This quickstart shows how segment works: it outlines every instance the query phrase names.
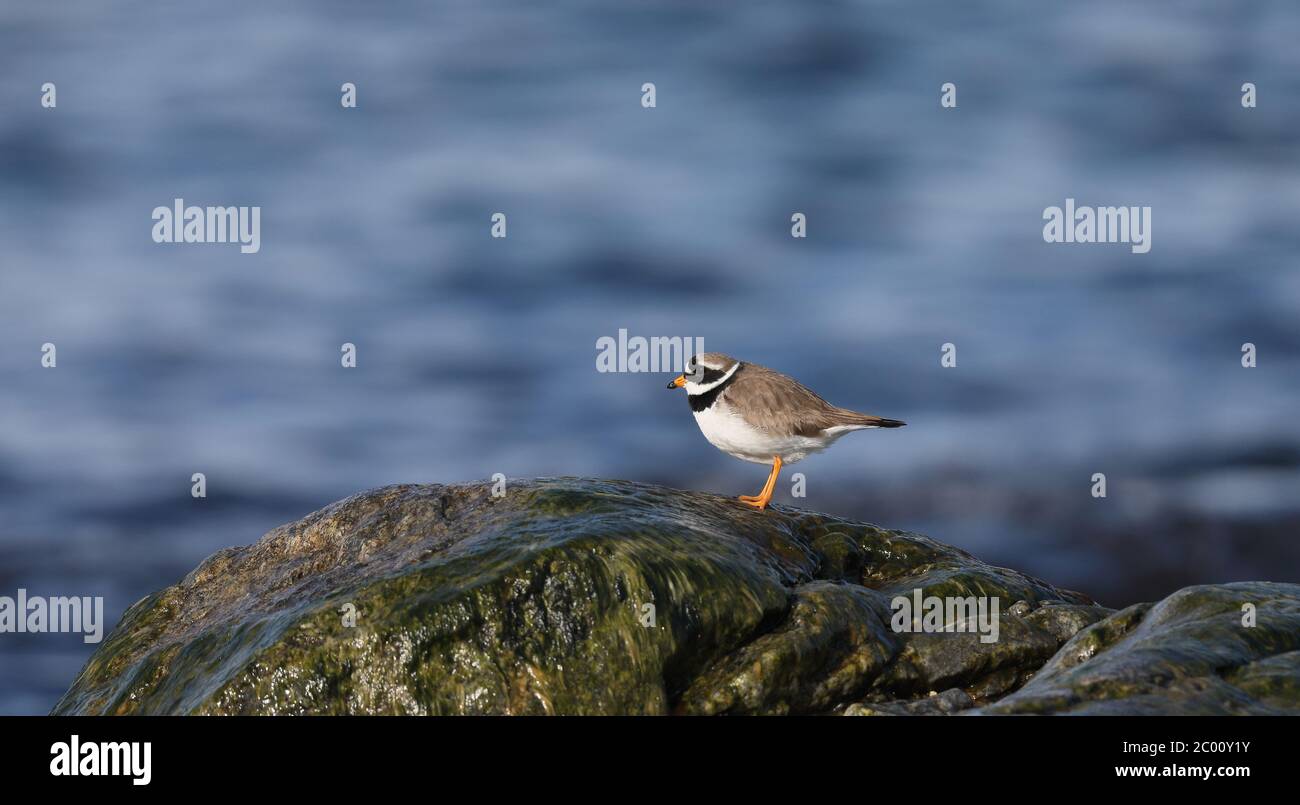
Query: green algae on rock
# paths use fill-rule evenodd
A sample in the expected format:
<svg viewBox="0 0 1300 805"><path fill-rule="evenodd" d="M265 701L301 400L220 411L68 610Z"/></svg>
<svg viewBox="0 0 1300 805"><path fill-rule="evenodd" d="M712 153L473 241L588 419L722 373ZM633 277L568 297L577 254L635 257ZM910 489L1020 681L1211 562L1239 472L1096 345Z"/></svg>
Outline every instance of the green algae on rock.
<svg viewBox="0 0 1300 805"><path fill-rule="evenodd" d="M1300 585L1258 582L1186 587L1157 603L1133 605L1079 631L1023 689L979 711L988 714L1038 713L1167 715L1300 714Z"/></svg>
<svg viewBox="0 0 1300 805"><path fill-rule="evenodd" d="M267 534L253 546L220 550L182 580L132 606L53 711L62 714L376 714L950 713L985 705L1022 686L1080 630L1100 634L1117 618L1085 597L1011 570L992 566L926 537L783 507L758 512L727 498L627 482L563 478L513 482L504 496L493 496L491 484L392 486L353 496ZM926 596L991 597L1000 602L1000 639L987 644L974 632L896 632L891 626L891 600L917 592ZM1295 700L1292 666L1265 661L1241 670L1239 684L1263 701Z"/></svg>

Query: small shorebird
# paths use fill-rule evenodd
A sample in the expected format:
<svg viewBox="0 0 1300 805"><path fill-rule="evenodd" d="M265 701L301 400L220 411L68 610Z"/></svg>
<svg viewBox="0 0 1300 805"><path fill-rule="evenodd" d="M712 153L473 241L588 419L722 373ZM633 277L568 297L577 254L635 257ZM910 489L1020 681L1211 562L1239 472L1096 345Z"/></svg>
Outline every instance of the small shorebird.
<svg viewBox="0 0 1300 805"><path fill-rule="evenodd" d="M797 463L807 455L824 450L846 433L863 429L900 427L907 423L835 407L790 377L758 364L743 362L720 353L705 353L695 356L687 363L686 372L667 384L669 389L685 387L697 423L708 441L725 453L746 461L772 465L771 473L758 496L739 496L741 502L762 510L770 503L782 465Z"/></svg>

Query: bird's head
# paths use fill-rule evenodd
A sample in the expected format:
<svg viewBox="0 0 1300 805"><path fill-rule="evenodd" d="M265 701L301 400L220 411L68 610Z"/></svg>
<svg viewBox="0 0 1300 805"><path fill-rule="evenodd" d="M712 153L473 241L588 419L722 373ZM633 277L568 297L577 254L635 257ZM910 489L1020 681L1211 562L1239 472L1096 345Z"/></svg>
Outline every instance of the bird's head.
<svg viewBox="0 0 1300 805"><path fill-rule="evenodd" d="M672 389L684 387L689 395L702 394L714 388L729 379L741 365L740 361L721 353L709 352L694 356L687 362L684 373L670 382L666 388Z"/></svg>

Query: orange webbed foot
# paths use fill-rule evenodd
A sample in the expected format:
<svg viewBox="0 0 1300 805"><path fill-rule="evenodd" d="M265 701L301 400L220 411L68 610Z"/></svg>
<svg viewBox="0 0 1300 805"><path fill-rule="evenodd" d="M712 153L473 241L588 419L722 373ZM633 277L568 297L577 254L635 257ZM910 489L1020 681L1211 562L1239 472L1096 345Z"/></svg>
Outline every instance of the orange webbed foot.
<svg viewBox="0 0 1300 805"><path fill-rule="evenodd" d="M776 482L783 463L781 457L774 457L773 466L768 478L762 490L758 496L739 496L738 500L744 504L761 510L766 508L773 495Z"/></svg>

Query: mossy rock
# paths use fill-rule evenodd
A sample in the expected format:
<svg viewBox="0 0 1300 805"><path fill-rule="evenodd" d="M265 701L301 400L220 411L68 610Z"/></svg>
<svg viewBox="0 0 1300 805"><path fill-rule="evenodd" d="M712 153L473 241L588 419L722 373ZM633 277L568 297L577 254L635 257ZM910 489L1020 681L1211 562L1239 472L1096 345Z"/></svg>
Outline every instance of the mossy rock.
<svg viewBox="0 0 1300 805"><path fill-rule="evenodd" d="M491 484L392 486L357 495L272 531L254 545L219 551L181 581L133 605L55 708L57 714L278 714L563 714L956 712L990 704L1062 660L1058 650L1067 640L1081 652L1078 630L1101 636L1117 617L1088 598L1012 570L995 567L926 537L779 506L758 512L729 498L626 482L563 478L512 482L503 496L493 496ZM925 595L996 598L1000 607L1000 639L990 644L971 632L910 633L893 630L890 601L916 590ZM1260 702L1294 700L1292 665L1243 667L1237 684Z"/></svg>
<svg viewBox="0 0 1300 805"><path fill-rule="evenodd" d="M1133 605L1079 631L1023 689L979 711L986 714L1086 714L1169 715L1300 714L1300 585L1260 582L1186 587L1157 603Z"/></svg>

